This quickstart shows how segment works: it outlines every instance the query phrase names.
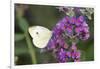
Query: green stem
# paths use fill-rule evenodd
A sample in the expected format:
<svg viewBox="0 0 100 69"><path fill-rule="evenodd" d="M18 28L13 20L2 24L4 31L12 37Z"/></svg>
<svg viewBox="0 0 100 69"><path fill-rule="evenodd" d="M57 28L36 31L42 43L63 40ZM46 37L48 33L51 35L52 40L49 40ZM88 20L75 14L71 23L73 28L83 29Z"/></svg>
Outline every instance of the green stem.
<svg viewBox="0 0 100 69"><path fill-rule="evenodd" d="M25 33L27 45L28 45L29 52L31 56L32 60L33 65L34 64L38 63L36 61L35 49L34 49L31 41L28 33L29 32Z"/></svg>
<svg viewBox="0 0 100 69"><path fill-rule="evenodd" d="M30 38L27 30L29 26L27 20L24 18L22 13L24 13L23 10L18 10L16 13L16 18L17 18L19 22L18 21L19 26L23 32L24 32L27 44L31 58L32 58L32 63L35 64L37 63L36 60L35 50L33 46Z"/></svg>

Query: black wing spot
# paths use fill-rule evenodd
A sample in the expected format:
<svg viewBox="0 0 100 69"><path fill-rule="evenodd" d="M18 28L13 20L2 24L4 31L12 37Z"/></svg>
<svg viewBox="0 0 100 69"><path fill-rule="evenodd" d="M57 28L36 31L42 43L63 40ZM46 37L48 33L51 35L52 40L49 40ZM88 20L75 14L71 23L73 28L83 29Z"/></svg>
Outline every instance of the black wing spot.
<svg viewBox="0 0 100 69"><path fill-rule="evenodd" d="M37 31L36 34L39 34Z"/></svg>

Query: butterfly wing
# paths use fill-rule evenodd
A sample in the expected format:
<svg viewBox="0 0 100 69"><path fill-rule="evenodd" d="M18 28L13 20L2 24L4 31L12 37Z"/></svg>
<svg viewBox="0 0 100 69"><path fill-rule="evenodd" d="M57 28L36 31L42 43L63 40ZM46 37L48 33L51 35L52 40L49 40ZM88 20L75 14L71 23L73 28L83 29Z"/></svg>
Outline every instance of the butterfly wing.
<svg viewBox="0 0 100 69"><path fill-rule="evenodd" d="M52 35L52 32L48 29L44 27L40 26L32 26L34 27L30 27L29 30L30 35L32 36L34 45L39 48L45 48L47 46L48 42L50 39Z"/></svg>

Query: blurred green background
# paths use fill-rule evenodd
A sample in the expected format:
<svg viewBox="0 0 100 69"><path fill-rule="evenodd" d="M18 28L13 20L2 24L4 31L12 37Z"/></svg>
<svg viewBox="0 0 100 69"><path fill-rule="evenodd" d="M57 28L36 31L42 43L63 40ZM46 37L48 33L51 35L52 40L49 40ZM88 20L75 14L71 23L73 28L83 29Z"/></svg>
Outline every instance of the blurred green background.
<svg viewBox="0 0 100 69"><path fill-rule="evenodd" d="M31 43L32 39L29 34L27 30L30 26L33 26L38 25L43 26L51 30L52 30L52 29L61 18L65 16L66 15L62 12L58 12L60 11L54 7L56 6L50 6L40 5L36 5L20 4L15 4L15 48L14 46L15 50L15 64L18 65L22 65L37 64L52 63L56 63L56 61L53 57L50 52L48 52L40 53L40 49L35 47L33 43L32 42ZM94 20L94 15L92 15L92 20L87 20L88 22L89 28L90 26L90 38L88 40L84 41L80 41L77 46L78 46L78 49L80 49L82 54L81 57L81 61L93 61L94 59L94 22L93 18Z"/></svg>

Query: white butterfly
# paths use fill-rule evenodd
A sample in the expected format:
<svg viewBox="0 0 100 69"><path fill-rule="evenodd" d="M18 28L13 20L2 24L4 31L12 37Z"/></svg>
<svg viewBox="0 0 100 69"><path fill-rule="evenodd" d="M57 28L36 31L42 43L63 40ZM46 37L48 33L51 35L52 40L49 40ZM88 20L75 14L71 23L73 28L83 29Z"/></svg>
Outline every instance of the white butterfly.
<svg viewBox="0 0 100 69"><path fill-rule="evenodd" d="M44 27L40 26L31 26L33 27L29 27L28 32L29 30L29 33L33 39L33 42L36 47L41 48L45 48L47 45L52 35L52 31L51 31L48 29Z"/></svg>

